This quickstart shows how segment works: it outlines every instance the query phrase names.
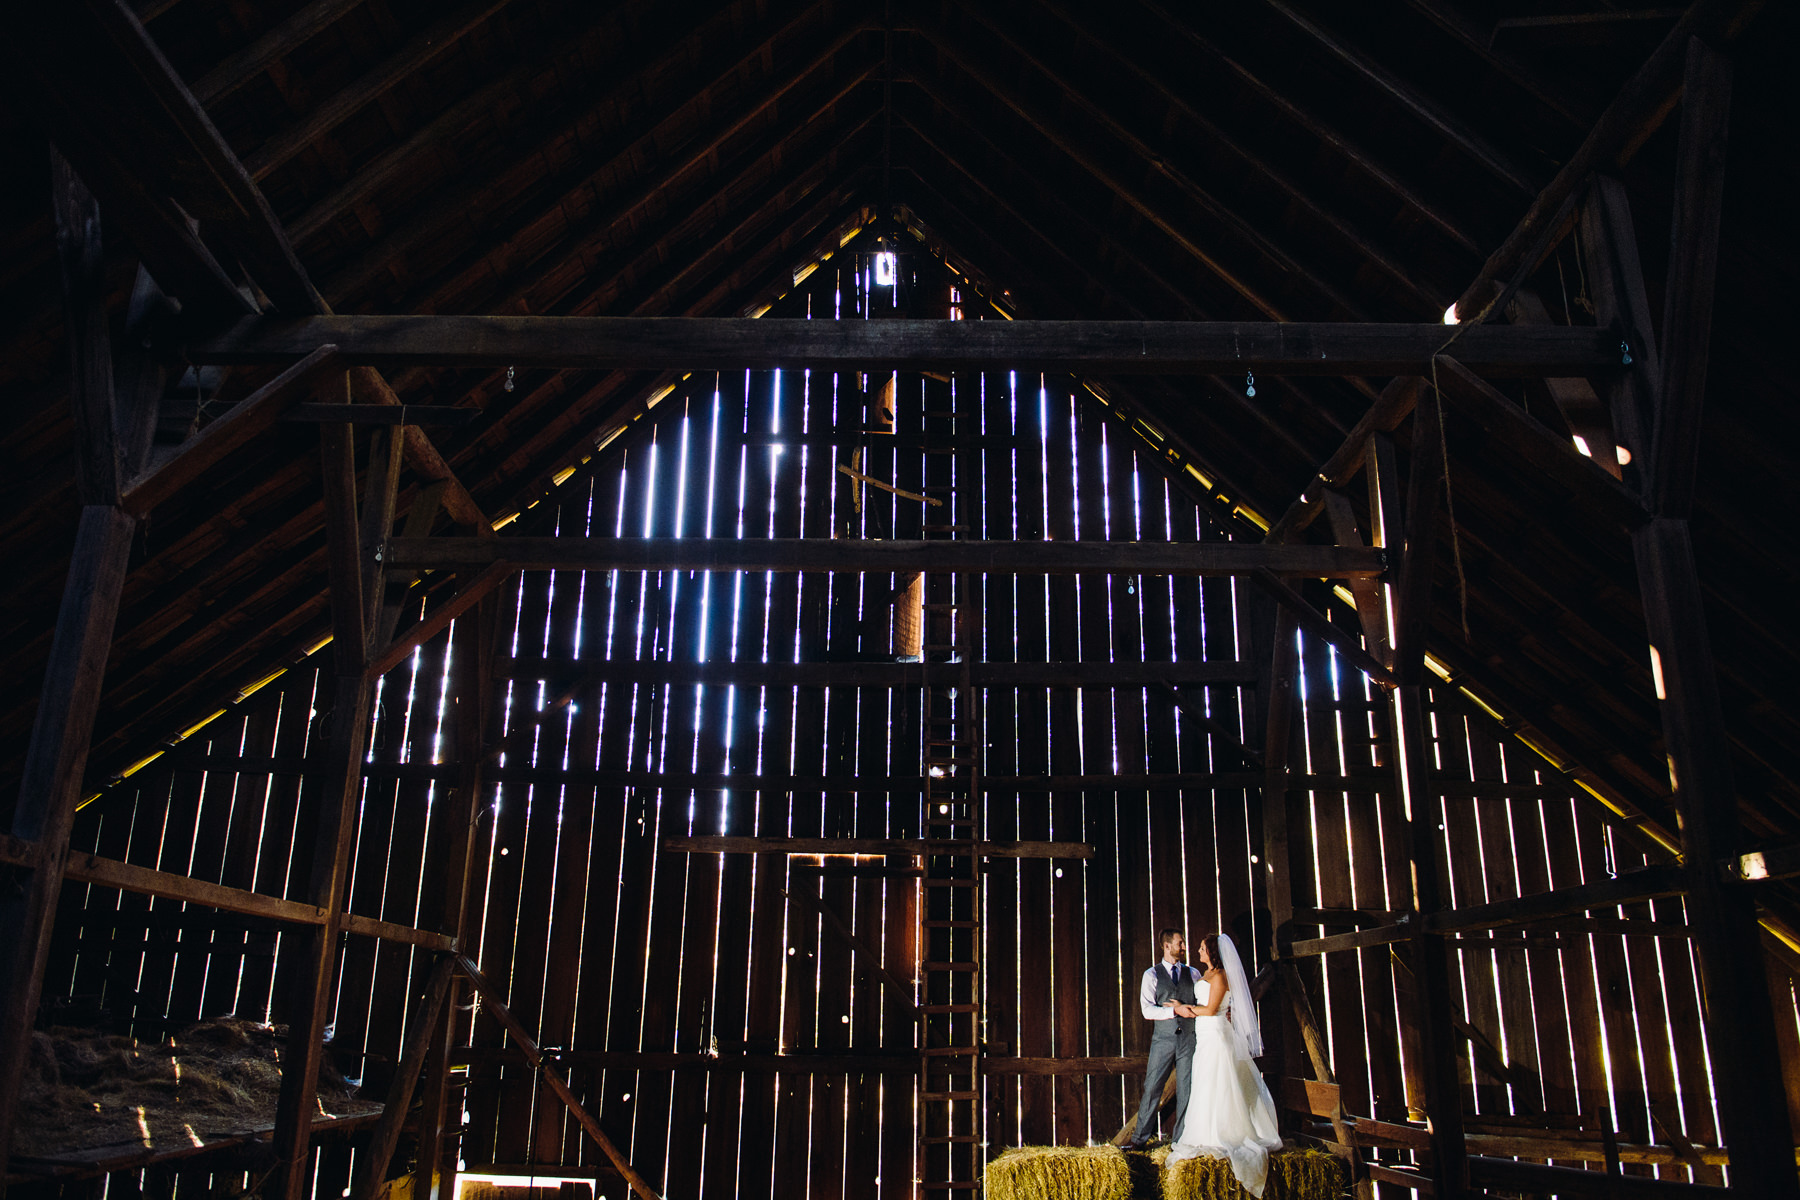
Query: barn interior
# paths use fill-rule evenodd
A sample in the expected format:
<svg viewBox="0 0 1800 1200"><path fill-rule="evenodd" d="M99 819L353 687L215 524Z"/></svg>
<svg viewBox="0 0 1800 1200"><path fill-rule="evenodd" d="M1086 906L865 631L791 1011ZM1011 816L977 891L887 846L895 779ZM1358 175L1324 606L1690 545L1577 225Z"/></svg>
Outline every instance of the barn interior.
<svg viewBox="0 0 1800 1200"><path fill-rule="evenodd" d="M1010 1147L1123 1145L1143 1095L1149 1031L1137 995L1162 927L1230 933L1246 958L1268 1044L1261 1063L1291 1144L1337 1157L1356 1197L1800 1195L1800 706L1785 597L1800 583L1792 510L1800 446L1781 357L1797 282L1790 81L1800 8L1738 0L1644 9L1602 0L1245 0L1234 5L651 0L69 0L10 11L0 92L0 548L11 565L0 611L0 1133L7 1194L87 1200L815 1197L943 1197L982 1191L985 1165Z"/></svg>

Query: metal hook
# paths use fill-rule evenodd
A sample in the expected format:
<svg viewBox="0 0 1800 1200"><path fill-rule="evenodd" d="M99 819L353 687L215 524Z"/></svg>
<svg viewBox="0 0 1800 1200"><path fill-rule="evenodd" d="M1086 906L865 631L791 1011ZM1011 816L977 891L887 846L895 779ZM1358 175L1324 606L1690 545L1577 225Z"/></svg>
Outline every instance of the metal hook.
<svg viewBox="0 0 1800 1200"><path fill-rule="evenodd" d="M1621 359L1622 365L1632 365L1633 361L1628 343L1622 341L1620 345Z"/></svg>
<svg viewBox="0 0 1800 1200"><path fill-rule="evenodd" d="M1246 397L1255 398L1256 392L1253 371L1247 371L1246 382Z"/></svg>
<svg viewBox="0 0 1800 1200"><path fill-rule="evenodd" d="M510 365L507 369L505 379L503 385L503 390L511 394L515 389L515 367Z"/></svg>

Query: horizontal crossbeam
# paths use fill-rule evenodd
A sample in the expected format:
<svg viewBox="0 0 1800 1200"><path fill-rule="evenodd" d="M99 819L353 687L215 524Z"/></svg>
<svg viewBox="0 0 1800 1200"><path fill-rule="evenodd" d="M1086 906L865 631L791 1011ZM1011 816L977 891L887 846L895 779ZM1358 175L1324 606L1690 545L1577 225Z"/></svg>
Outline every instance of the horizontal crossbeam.
<svg viewBox="0 0 1800 1200"><path fill-rule="evenodd" d="M395 538L385 548L384 561L388 567L423 570L475 568L504 563L523 570L694 570L857 573L970 572L1028 575L1107 574L1190 576L1247 575L1261 570L1282 578L1348 578L1382 575L1385 561L1379 548L1215 542L1189 543L862 540L858 539L732 539L516 537L491 539L453 538Z"/></svg>
<svg viewBox="0 0 1800 1200"><path fill-rule="evenodd" d="M720 661L701 663L628 660L582 661L515 658L498 668L504 677L610 683L710 684L752 686L907 687L922 686L928 669L935 684L943 664L846 661L779 663ZM970 664L971 681L976 685L1061 688L1140 687L1164 684L1247 685L1255 682L1255 666L1240 661L1192 661L1176 662L978 662Z"/></svg>
<svg viewBox="0 0 1800 1200"><path fill-rule="evenodd" d="M245 318L223 334L184 348L193 363L284 363L332 342L354 363L378 366L652 369L781 368L972 371L1026 369L1106 374L1213 374L1258 371L1270 374L1327 376L1423 374L1452 333L1439 324L1120 321L866 321L538 316L335 315ZM1591 327L1493 326L1467 328L1456 341L1457 360L1483 376L1579 376L1620 371L1619 336Z"/></svg>
<svg viewBox="0 0 1800 1200"><path fill-rule="evenodd" d="M1486 904L1426 914L1423 924L1428 932L1446 934L1496 929L1681 894L1686 890L1684 869L1672 866L1654 866L1612 879ZM1397 923L1319 938L1296 940L1291 949L1296 958L1402 942L1413 936L1414 926L1409 919Z"/></svg>
<svg viewBox="0 0 1800 1200"><path fill-rule="evenodd" d="M741 853L807 855L921 855L936 852L935 844L922 839L894 838L830 838L719 836L665 837L663 847L665 851L695 853ZM1088 859L1093 856L1093 847L1086 843L1042 841L982 841L977 844L978 852L988 857Z"/></svg>
<svg viewBox="0 0 1800 1200"><path fill-rule="evenodd" d="M296 901L217 884L208 881L79 852L70 856L63 878L74 883L86 883L294 925L325 925L331 918L323 908ZM343 912L333 921L340 931L439 950L454 949L454 939L440 933ZM42 853L38 843L0 834L0 863L35 868Z"/></svg>

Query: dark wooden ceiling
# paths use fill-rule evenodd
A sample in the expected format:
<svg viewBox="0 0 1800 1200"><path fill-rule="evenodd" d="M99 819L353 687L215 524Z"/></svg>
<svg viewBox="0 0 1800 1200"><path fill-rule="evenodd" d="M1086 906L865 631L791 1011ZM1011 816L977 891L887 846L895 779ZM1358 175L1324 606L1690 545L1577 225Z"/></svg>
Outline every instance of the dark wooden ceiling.
<svg viewBox="0 0 1800 1200"><path fill-rule="evenodd" d="M268 198L317 289L337 312L744 316L791 289L795 272L887 212L902 216L908 253L937 253L1006 311L1022 317L1434 321L1458 297L1674 21L1602 5L1519 0L1381 0L1348 12L1313 0L1261 0L1192 10L1159 0L869 6L796 0L717 3L365 0L149 0L137 13ZM1748 829L1762 842L1800 838L1800 709L1791 698L1800 645L1784 612L1800 575L1791 523L1799 442L1784 359L1799 263L1787 69L1800 24L1793 6L1773 5L1739 38L1724 230L1694 531ZM1444 543L1432 653L1480 695L1629 808L1674 828L1629 542L1621 528L1452 415L1447 446L1468 612L1464 637L1452 545ZM312 432L286 425L155 513L143 531L121 614L90 773L96 786L316 642L326 633L324 538ZM13 98L0 107L0 465L0 543L6 559L0 773L17 778L77 513L45 136ZM1221 521L1260 536L1233 508L1278 517L1337 448L1386 380L1290 380L1180 379L1097 383L1209 472ZM526 509L667 381L638 372L518 372L413 369L389 378L405 402L471 407L475 420L432 436L479 505L495 519ZM1666 262L1676 133L1665 121L1624 169L1654 311ZM1582 250L1569 239L1526 281L1553 321L1590 322ZM191 376L163 409L168 439L222 410L266 375ZM107 261L121 313L137 268L133 247L113 236ZM1502 385L1544 423L1568 433L1548 393L1535 383Z"/></svg>

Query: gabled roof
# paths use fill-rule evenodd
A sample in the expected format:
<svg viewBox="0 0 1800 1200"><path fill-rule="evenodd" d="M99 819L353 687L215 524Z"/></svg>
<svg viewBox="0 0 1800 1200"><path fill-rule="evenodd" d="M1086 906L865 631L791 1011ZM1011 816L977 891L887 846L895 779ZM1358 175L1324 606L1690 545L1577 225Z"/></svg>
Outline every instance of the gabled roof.
<svg viewBox="0 0 1800 1200"><path fill-rule="evenodd" d="M318 294L337 312L740 316L759 311L856 231L891 216L998 308L1016 317L1432 321L1456 300L1674 25L1666 15L1396 0L1354 13L1287 0L1189 10L1149 0L1094 9L1057 0L910 11L828 3L586 4L555 2L226 4L219 0L156 0L139 6L146 28L261 190ZM1764 842L1800 835L1800 730L1789 682L1800 663L1784 611L1799 560L1784 520L1796 455L1781 357L1796 268L1784 102L1796 12L1771 5L1738 40L1726 205L1694 532L1748 830ZM1629 541L1613 519L1451 408L1446 439L1458 539L1443 541L1432 644L1435 659L1623 810L1674 829ZM154 512L127 586L90 772L97 785L317 643L327 630L323 528L311 430L284 425ZM0 193L6 303L0 329L7 497L0 535L13 575L1 620L11 692L0 708L0 760L17 776L77 512L45 145L27 89L0 110L10 174ZM1093 381L1240 535L1281 516L1378 396L1386 380L1276 379L1217 378ZM493 521L526 510L672 380L640 372L413 369L387 378L403 402L471 408L469 424L427 431L476 506ZM1674 122L1661 122L1622 167L1653 306L1660 301L1676 150ZM1572 237L1523 281L1549 321L1588 323L1589 249ZM191 371L162 410L169 441L249 393L269 373ZM1560 437L1581 431L1542 385L1499 386ZM118 315L131 291L136 254L114 237L106 261ZM1700 7L1707 29L1738 31L1751 4Z"/></svg>

